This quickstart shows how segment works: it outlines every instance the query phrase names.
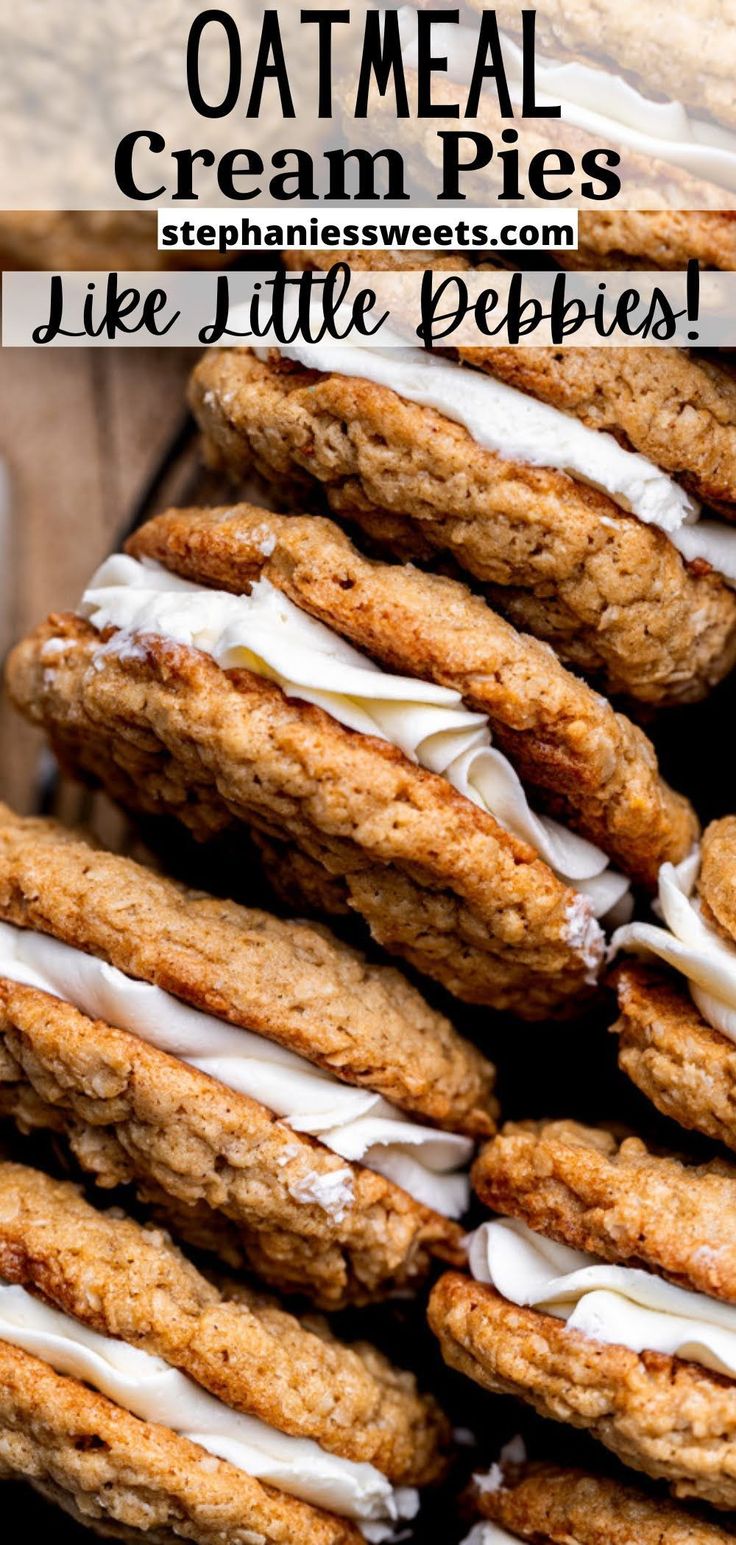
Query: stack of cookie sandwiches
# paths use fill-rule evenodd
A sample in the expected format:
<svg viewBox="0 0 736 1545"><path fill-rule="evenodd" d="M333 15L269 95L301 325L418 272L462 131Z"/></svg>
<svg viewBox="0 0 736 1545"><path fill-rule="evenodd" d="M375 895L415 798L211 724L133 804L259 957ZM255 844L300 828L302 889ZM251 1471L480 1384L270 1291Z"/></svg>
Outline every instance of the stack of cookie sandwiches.
<svg viewBox="0 0 736 1545"><path fill-rule="evenodd" d="M220 510L172 510L147 524L90 581L77 616L53 616L12 654L6 678L16 705L47 730L64 767L95 779L129 808L174 814L199 837L248 826L281 893L328 913L357 912L378 942L464 999L534 1018L576 1009L590 993L605 959L605 927L631 912L631 885L653 891L662 862L680 863L698 834L694 811L661 779L652 745L634 725L559 663L545 645L516 631L457 580L364 558L327 519L281 516L243 505ZM437 1073L427 1065L423 1088L431 1089Z"/></svg>
<svg viewBox="0 0 736 1545"><path fill-rule="evenodd" d="M494 1131L493 1068L394 969L371 965L324 930L192 892L126 858L99 849L54 822L20 818L0 806L0 1110L25 1130L48 1129L63 1136L79 1164L103 1187L129 1182L183 1238L257 1271L269 1284L307 1294L326 1308L372 1300L419 1286L435 1258L463 1261L458 1218L468 1204L467 1168L476 1138Z"/></svg>
<svg viewBox="0 0 736 1545"><path fill-rule="evenodd" d="M527 1078L512 1029L603 1009L609 980L619 991L619 1062L660 1111L736 1150L736 816L701 830L693 807L663 779L652 740L607 694L653 709L700 700L736 661L736 388L728 370L683 351L330 349L210 352L196 369L191 394L210 460L237 479L260 473L287 514L245 504L168 510L145 523L90 578L75 612L53 614L11 652L5 676L13 702L46 735L63 771L99 787L158 833L165 816L244 870L256 855L286 915L193 890L58 823L0 810L0 1115L48 1154L89 1181L90 1194L0 1156L0 1477L21 1477L100 1532L167 1545L356 1545L404 1537L419 1509L418 1489L445 1479L452 1423L384 1353L293 1311L301 1302L395 1333L412 1319L438 1363L425 1315L451 1368L597 1440L612 1454L573 1469L572 1444L532 1462L510 1449L459 1498L445 1544L642 1545L723 1545L730 1532L696 1507L736 1512L736 1166L721 1157L698 1162L619 1129L555 1119L498 1124L494 1069L483 1048L497 1030L510 1111L516 1072L521 1117L536 1113L541 1078ZM569 1088L594 1036L585 1022L547 1030L566 1081L557 1109L580 1113ZM115 1213L99 1209L100 1189L115 1189ZM357 529L367 554L329 514ZM506 1015L462 1012L453 999Z"/></svg>
<svg viewBox="0 0 736 1545"><path fill-rule="evenodd" d="M736 817L728 817L711 823L701 843L681 865L664 865L660 874L658 904L660 923L636 922L620 929L613 939L615 949L638 959L623 958L615 973L620 1015L612 1030L619 1036L619 1065L664 1114L736 1150L736 865Z"/></svg>
<svg viewBox="0 0 736 1545"><path fill-rule="evenodd" d="M449 1427L433 1399L420 1394L411 1375L394 1367L373 1346L344 1344L321 1322L304 1324L271 1300L226 1280L214 1284L174 1247L167 1235L115 1213L99 1212L72 1186L20 1165L0 1161L0 1477L22 1477L78 1520L107 1535L171 1542L182 1537L203 1545L234 1541L257 1545L358 1545L386 1540L419 1509L418 1486L438 1480L444 1469Z"/></svg>
<svg viewBox="0 0 736 1545"><path fill-rule="evenodd" d="M729 372L675 351L576 351L528 350L464 350L462 361L432 355L420 349L293 345L277 351L223 350L206 354L193 375L191 398L210 461L239 480L255 471L265 476L277 499L294 507L322 503L393 556L458 566L513 623L552 644L561 658L612 692L655 705L690 701L702 696L732 668L736 654L736 499L736 392Z"/></svg>
<svg viewBox="0 0 736 1545"><path fill-rule="evenodd" d="M696 1498L728 1511L736 1509L736 1168L717 1160L694 1166L670 1155L651 1152L641 1140L570 1122L508 1124L484 1149L473 1171L479 1199L502 1216L480 1225L469 1241L470 1276L448 1272L431 1293L430 1320L448 1363L493 1392L518 1395L542 1415L588 1431L630 1467L667 1482L676 1498Z"/></svg>

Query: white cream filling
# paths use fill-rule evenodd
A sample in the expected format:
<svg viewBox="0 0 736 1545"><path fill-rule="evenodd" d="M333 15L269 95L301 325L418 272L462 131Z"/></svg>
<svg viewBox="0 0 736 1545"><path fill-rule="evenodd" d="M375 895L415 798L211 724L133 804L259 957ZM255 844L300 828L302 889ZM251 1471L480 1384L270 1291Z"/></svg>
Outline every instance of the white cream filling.
<svg viewBox="0 0 736 1545"><path fill-rule="evenodd" d="M493 816L503 828L529 843L561 878L585 894L598 917L628 899L629 880L609 868L607 857L597 846L530 808L522 784L508 760L492 744L487 716L465 709L460 692L431 683L387 673L318 620L301 611L265 578L256 581L249 595L234 595L193 584L155 564L117 555L104 562L85 591L80 610L99 630L111 627L121 630L124 649L136 633L155 633L207 652L224 669L244 667L278 683L285 694L319 706L348 728L389 741L414 762L444 777L464 796Z"/></svg>
<svg viewBox="0 0 736 1545"><path fill-rule="evenodd" d="M526 1447L523 1438L517 1435L504 1446L499 1457L499 1461L493 1463L488 1472L473 1474L473 1482L476 1490L482 1494L495 1493L505 1485L504 1464L518 1465L527 1463ZM490 1521L476 1523L461 1545L517 1545L518 1537L509 1533Z"/></svg>
<svg viewBox="0 0 736 1545"><path fill-rule="evenodd" d="M736 584L736 525L699 519L700 506L679 484L645 455L624 449L609 432L590 428L574 417L481 371L415 347L356 347L298 343L254 351L266 360L273 351L316 371L365 379L396 392L401 398L434 409L464 427L478 445L505 459L562 470L606 494L625 511L666 532L688 561L699 558L711 564L726 581Z"/></svg>
<svg viewBox="0 0 736 1545"><path fill-rule="evenodd" d="M656 102L639 91L623 77L578 61L562 62L537 54L535 62L536 101L540 105L561 105L563 121L590 134L604 144L623 145L643 155L676 164L694 175L736 191L736 134L714 123L691 117L680 101ZM433 28L434 53L448 60L447 79L462 85L470 85L477 49L477 33L472 27L448 25ZM520 105L523 99L523 55L520 46L509 34L501 33L504 64L512 102ZM404 64L411 69L417 68L416 15L412 6L404 6L400 13Z"/></svg>
<svg viewBox="0 0 736 1545"><path fill-rule="evenodd" d="M331 1455L315 1441L282 1433L257 1418L232 1410L165 1361L123 1341L102 1335L31 1295L24 1288L0 1281L0 1339L42 1360L58 1372L85 1383L142 1420L168 1428L245 1473L309 1503L379 1528L367 1535L372 1540L389 1538L391 1526L400 1519L414 1517L418 1508L418 1494L411 1488L394 1488L374 1466Z"/></svg>
<svg viewBox="0 0 736 1545"><path fill-rule="evenodd" d="M278 353L316 371L363 378L390 389L407 400L435 409L465 427L476 443L505 459L567 471L602 491L641 519L671 533L698 512L694 500L672 479L643 454L623 449L610 433L589 428L578 419L479 370L414 347L394 348L338 346L297 342L279 346Z"/></svg>
<svg viewBox="0 0 736 1545"><path fill-rule="evenodd" d="M670 538L686 561L704 560L731 585L736 585L736 526L728 523L710 519L698 519L684 523L678 530L670 533Z"/></svg>
<svg viewBox="0 0 736 1545"><path fill-rule="evenodd" d="M130 978L110 964L53 938L0 922L0 975L68 1001L84 1014L130 1031L158 1049L191 1065L229 1088L253 1098L285 1120L293 1130L313 1135L344 1159L359 1161L396 1182L421 1202L448 1216L460 1216L469 1205L468 1175L458 1172L471 1158L474 1144L466 1137L419 1125L377 1094L341 1083L336 1077L268 1039L189 1006L153 984ZM354 1200L352 1171L342 1168L329 1176L317 1176L294 1187L295 1200L317 1203L339 1221Z"/></svg>
<svg viewBox="0 0 736 1545"><path fill-rule="evenodd" d="M475 1280L492 1285L504 1298L517 1305L536 1308L567 1322L568 1326L602 1343L622 1345L638 1353L647 1350L688 1360L728 1377L736 1377L736 1307L672 1284L644 1270L601 1262L595 1257L548 1240L517 1221L505 1219L484 1224L469 1238L469 1265Z"/></svg>
<svg viewBox="0 0 736 1545"><path fill-rule="evenodd" d="M736 946L721 937L703 918L699 902L692 898L700 863L700 855L697 849L679 865L664 864L659 871L659 907L667 928L641 922L634 922L618 929L611 942L611 953L624 950L648 957L655 956L679 972L687 979L693 1000L707 1022L736 1043Z"/></svg>
<svg viewBox="0 0 736 1545"><path fill-rule="evenodd" d="M474 1525L467 1536L463 1539L462 1545L519 1545L519 1536L513 1536L498 1526L490 1522L481 1522Z"/></svg>

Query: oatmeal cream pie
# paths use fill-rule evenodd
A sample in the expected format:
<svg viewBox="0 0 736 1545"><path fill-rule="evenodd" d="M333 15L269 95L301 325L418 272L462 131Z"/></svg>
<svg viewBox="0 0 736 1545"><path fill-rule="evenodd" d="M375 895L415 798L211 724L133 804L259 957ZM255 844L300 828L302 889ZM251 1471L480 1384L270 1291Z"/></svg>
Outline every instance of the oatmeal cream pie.
<svg viewBox="0 0 736 1545"><path fill-rule="evenodd" d="M432 1398L419 1394L413 1378L368 1344L344 1345L321 1320L303 1322L246 1286L205 1279L163 1232L89 1205L77 1188L15 1163L0 1164L0 1475L26 1479L85 1523L102 1531L125 1527L155 1540L184 1537L203 1545L220 1545L223 1540L275 1545L350 1545L392 1538L395 1526L417 1514L418 1487L436 1480L443 1472L448 1425Z"/></svg>
<svg viewBox="0 0 736 1545"><path fill-rule="evenodd" d="M634 17L614 0L571 6L568 0L542 0L535 9L534 80L536 102L557 108L553 144L568 158L564 186L557 185L557 209L594 203L602 197L628 210L691 215L695 234L702 213L733 211L736 199L736 110L732 83L736 57L724 8L711 0L711 14L704 23L701 0L692 0L692 13L679 30L663 32L661 12L655 0ZM446 25L434 21L430 46L443 65L431 85L435 113L465 113L494 148L508 124L501 111L496 83L478 79L478 65L488 61L476 18L454 14ZM433 193L446 182L446 149L421 110L427 90L426 60L420 68L417 9L405 4L398 14L409 114L402 147L412 183ZM528 50L523 47L521 12L510 0L495 9L505 84L515 120L513 166L522 195L535 157L542 157L550 144L550 121L522 113L526 97ZM493 157L461 172L462 192L479 206L504 197L501 169ZM385 145L392 103L375 90L368 115L373 146ZM616 154L615 186L608 182L603 146ZM344 85L339 93L344 112L350 116L354 96ZM585 221L596 217L583 207L580 214L583 242ZM704 25L708 35L707 63L701 43ZM692 72L692 47L697 47L699 68ZM474 8L483 10L482 0L473 0Z"/></svg>
<svg viewBox="0 0 736 1545"><path fill-rule="evenodd" d="M637 958L624 958L615 972L620 1016L613 1028L619 1039L619 1062L623 1069L660 1110L687 1128L697 1129L736 1150L736 840L736 816L714 821L706 830L701 846L679 865L665 864L660 872L658 910L662 923L635 922L617 931L612 942L614 949Z"/></svg>
<svg viewBox="0 0 736 1545"><path fill-rule="evenodd" d="M537 1461L518 1466L493 1465L488 1473L475 1476L469 1500L482 1521L474 1524L462 1545L514 1545L518 1541L530 1541L534 1545L726 1545L734 1536L714 1522L688 1512L671 1502L612 1478Z"/></svg>
<svg viewBox="0 0 736 1545"><path fill-rule="evenodd" d="M718 0L711 0L707 28L710 56L717 64L717 75L709 81L702 64L702 13L689 20L697 37L698 71L692 71L692 42L684 29L675 40L668 29L664 45L661 12L653 0L643 26L645 47L628 11L614 0L577 8L589 21L594 49L569 56L556 21L568 26L574 7L552 0L555 22L545 29L545 5L536 6L535 98L561 110L554 127L554 144L567 158L569 175L557 190L556 212L579 206L578 247L554 249L554 258L568 268L682 268L694 257L702 266L729 269L736 266L736 122L730 30ZM459 20L455 11L449 24L433 19L431 49L444 63L430 83L434 111L450 116L469 111L474 129L496 149L509 123L501 114L495 82L477 80L478 19ZM403 69L409 115L402 127L402 149L409 185L432 202L447 177L447 148L422 109L427 90L427 68L419 69L416 11L407 4L399 12ZM526 77L519 8L509 1L493 12L498 21L505 80L515 117L514 147L503 158L523 195L529 186L531 167L549 152L550 121L522 115ZM482 157L478 169L461 167L462 194L480 208L503 199L504 176L497 156L489 163ZM367 112L368 133L375 151L389 143L395 126L395 102L374 88ZM616 32L641 74L625 74L601 46L601 34ZM603 145L619 156L615 172L619 190L604 188L606 162L599 155ZM336 95L347 122L353 117L354 91L343 81ZM601 212L600 197L606 192L616 207ZM663 62L680 65L668 84ZM645 45L653 41L661 56L656 63ZM697 95L697 87L712 87L709 98Z"/></svg>
<svg viewBox="0 0 736 1545"><path fill-rule="evenodd" d="M710 78L700 49L698 72L692 71L690 46L682 47L683 35L663 37L660 12L655 0L632 20L614 0L578 5L578 15L589 25L588 47L573 47L572 58L563 38L574 8L561 0L541 1L535 13L535 98L560 108L553 142L585 168L584 153L605 146L617 152L618 191L612 200L633 210L733 211L736 188L736 111L732 81L736 58L726 17L715 0L708 30L710 62L717 68ZM520 11L508 0L496 10L509 95L518 115L519 159L523 171L533 154L549 146L550 123L521 114L525 84ZM466 94L473 80L478 50L478 26L448 25L436 29L433 41L446 59L446 74L440 86L440 100L449 103ZM504 124L492 86L479 100L473 125L489 134L495 144ZM404 59L410 71L410 93L413 97L417 65L416 12L403 11ZM559 189L563 202L590 203L589 191L581 200L575 171L571 176L572 196ZM703 21L699 9L689 20L699 39ZM622 48L618 58L602 41L614 36ZM429 150L431 141L419 122L413 131ZM623 75L621 53L634 68ZM483 0L471 0L481 10Z"/></svg>
<svg viewBox="0 0 736 1545"><path fill-rule="evenodd" d="M516 347L462 347L452 352L464 362L578 420L591 429L611 435L623 448L639 452L678 481L694 498L718 510L725 520L736 520L736 376L733 371L688 350L664 347L609 348ZM347 252L336 255L370 271L434 270L437 257L440 269L483 269L489 265L443 254L404 251L400 253L358 254L358 263ZM736 536L721 524L699 520L695 534L687 527L677 537L687 558L687 541L697 542L698 555L718 569L720 560L731 569L736 560ZM308 254L313 267L328 268L336 254L320 252ZM303 267L304 253L286 254L288 267ZM736 581L736 568L728 576Z"/></svg>
<svg viewBox="0 0 736 1545"><path fill-rule="evenodd" d="M539 52L551 52L569 66L561 78L572 93L587 73L590 82L582 97L594 112L605 113L609 104L609 93L617 88L627 98L635 97L637 87L649 96L654 84L661 109L683 105L703 122L704 135L694 134L694 142L707 143L709 134L716 140L718 128L728 128L736 156L736 100L732 86L736 67L736 41L730 24L730 8L723 7L718 0L680 0L670 28L663 27L663 13L657 0L641 0L634 15L614 0L540 0L535 12L536 39ZM499 26L518 36L521 29L520 12L511 0L500 0L495 11ZM675 117L677 140L686 140L686 123ZM467 0L471 10L482 11L482 0ZM693 50L698 55L698 71L692 69Z"/></svg>
<svg viewBox="0 0 736 1545"><path fill-rule="evenodd" d="M128 553L107 560L84 594L81 619L54 619L16 651L9 668L10 689L18 705L47 728L64 761L100 778L109 791L136 806L177 813L200 835L234 820L246 821L290 890L327 911L358 910L377 939L462 997L536 1017L569 1006L598 973L605 938L598 920L630 907L629 882L652 886L665 852L676 858L689 851L696 829L693 811L661 781L652 748L642 733L560 666L546 647L517 634L455 580L367 560L326 520L278 516L245 505L223 510L170 511L132 537Z"/></svg>
<svg viewBox="0 0 736 1545"><path fill-rule="evenodd" d="M294 344L279 351L217 350L205 355L194 372L190 396L210 461L240 480L256 471L266 477L279 500L296 508L319 495L331 510L393 554L430 562L450 560L468 572L514 624L553 644L563 659L618 694L654 704L698 699L730 670L736 658L736 528L730 520L702 518L698 501L675 475L718 488L722 508L734 486L718 465L732 438L733 394L725 373L675 358L676 394L684 398L697 377L700 411L689 407L697 434L686 436L686 414L661 467L652 456L665 435L666 408L660 396L651 428L633 408L623 415L623 368L607 387L606 427L599 427L588 405L590 382L573 381L547 389L556 401L544 401L488 372L488 350L456 361L415 349ZM636 436L648 452L633 448Z"/></svg>
<svg viewBox="0 0 736 1545"><path fill-rule="evenodd" d="M427 1274L435 1255L462 1261L456 1217L467 1205L467 1165L475 1136L494 1130L493 1069L394 969L374 966L316 926L274 917L186 889L128 859L97 848L49 820L22 819L0 806L0 1110L27 1130L47 1127L64 1135L81 1165L104 1187L131 1182L183 1236L246 1264L285 1290L305 1292L328 1307L414 1287Z"/></svg>
<svg viewBox="0 0 736 1545"><path fill-rule="evenodd" d="M736 1507L736 1168L717 1160L698 1166L648 1151L643 1142L569 1122L511 1124L486 1147L475 1165L474 1180L480 1200L507 1216L482 1224L469 1240L470 1277L447 1272L431 1295L430 1320L448 1362L492 1392L518 1395L543 1415L587 1430L628 1465L668 1484L676 1497L693 1497L730 1511Z"/></svg>

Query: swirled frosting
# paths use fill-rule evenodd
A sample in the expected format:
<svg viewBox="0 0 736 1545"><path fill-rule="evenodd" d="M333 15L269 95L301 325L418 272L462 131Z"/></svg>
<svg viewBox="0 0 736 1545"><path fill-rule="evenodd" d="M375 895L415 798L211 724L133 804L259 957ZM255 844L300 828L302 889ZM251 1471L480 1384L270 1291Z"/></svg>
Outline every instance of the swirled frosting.
<svg viewBox="0 0 736 1545"><path fill-rule="evenodd" d="M389 741L414 762L444 777L464 796L493 816L502 827L527 842L567 884L586 894L597 916L610 912L628 893L628 880L610 869L606 855L595 845L531 808L520 780L507 758L493 746L487 716L466 709L459 692L436 684L385 672L327 626L300 610L265 578L256 581L249 594L237 595L206 588L176 576L157 564L117 555L104 562L85 592L80 611L99 629L120 629L124 639L150 632L205 651L225 669L243 667L278 683L286 695L317 705L350 729Z"/></svg>
<svg viewBox="0 0 736 1545"><path fill-rule="evenodd" d="M623 1346L637 1352L648 1350L687 1360L729 1377L736 1377L736 1307L672 1284L645 1270L607 1263L536 1234L519 1221L505 1219L484 1224L470 1237L469 1266L475 1279L493 1286L504 1298L517 1305L536 1308L567 1322L567 1326L601 1342Z"/></svg>
<svg viewBox="0 0 736 1545"><path fill-rule="evenodd" d="M659 873L659 906L666 928L643 922L633 922L617 930L611 941L611 953L623 950L647 957L660 959L685 977L694 1002L708 1023L736 1043L736 946L720 935L703 917L699 901L694 893L700 862L699 851L695 851L679 865L664 864Z"/></svg>

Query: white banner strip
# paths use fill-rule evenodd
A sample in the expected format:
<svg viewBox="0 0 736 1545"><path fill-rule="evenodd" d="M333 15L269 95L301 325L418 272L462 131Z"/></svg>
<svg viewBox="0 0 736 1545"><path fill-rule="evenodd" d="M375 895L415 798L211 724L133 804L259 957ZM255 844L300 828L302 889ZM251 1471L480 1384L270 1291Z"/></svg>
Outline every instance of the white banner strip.
<svg viewBox="0 0 736 1545"><path fill-rule="evenodd" d="M736 348L736 273L691 272L515 272L488 270L362 273L341 262L326 272L247 271L79 273L14 272L4 275L2 321L4 346L27 347L266 345L295 341L404 346L421 342L443 347L527 344L596 347L657 345Z"/></svg>

